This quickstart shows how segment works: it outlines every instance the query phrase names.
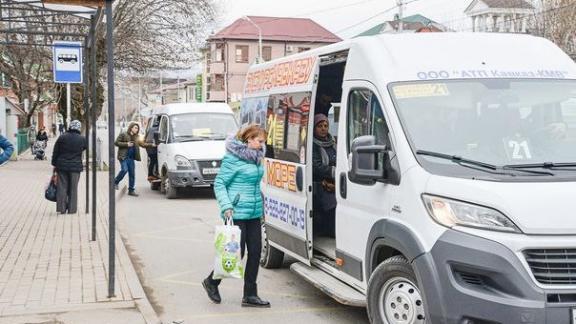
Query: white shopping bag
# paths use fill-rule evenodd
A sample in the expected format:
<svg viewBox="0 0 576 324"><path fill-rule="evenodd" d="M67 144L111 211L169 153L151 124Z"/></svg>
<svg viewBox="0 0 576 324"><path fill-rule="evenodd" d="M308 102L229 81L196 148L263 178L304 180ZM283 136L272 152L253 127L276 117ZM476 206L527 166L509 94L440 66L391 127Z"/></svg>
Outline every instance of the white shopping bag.
<svg viewBox="0 0 576 324"><path fill-rule="evenodd" d="M240 245L241 231L239 227L234 225L232 219L228 218L224 225L216 226L215 231L215 243L216 253L213 278L216 279L233 278L242 279L244 276L244 269L241 256Z"/></svg>

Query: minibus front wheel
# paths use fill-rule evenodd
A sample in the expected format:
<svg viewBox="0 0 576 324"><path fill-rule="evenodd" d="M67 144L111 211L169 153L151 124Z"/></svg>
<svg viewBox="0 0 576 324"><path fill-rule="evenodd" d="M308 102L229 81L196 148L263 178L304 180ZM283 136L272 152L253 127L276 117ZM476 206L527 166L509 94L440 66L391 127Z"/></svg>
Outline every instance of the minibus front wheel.
<svg viewBox="0 0 576 324"><path fill-rule="evenodd" d="M402 323L415 324L421 324L426 323L425 318L425 311L423 298L417 283L416 277L412 268L404 256L398 255L390 258L381 263L373 272L369 281L367 299L369 319L372 324L398 324Z"/></svg>

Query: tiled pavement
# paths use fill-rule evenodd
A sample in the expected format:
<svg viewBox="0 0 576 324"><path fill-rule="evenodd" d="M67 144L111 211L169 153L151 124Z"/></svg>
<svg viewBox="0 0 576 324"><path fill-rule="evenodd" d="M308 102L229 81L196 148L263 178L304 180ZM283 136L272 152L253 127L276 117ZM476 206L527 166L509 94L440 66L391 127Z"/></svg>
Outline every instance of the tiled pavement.
<svg viewBox="0 0 576 324"><path fill-rule="evenodd" d="M97 232L97 241L91 241L91 214L85 214L85 173L82 173L79 188L78 214L56 215L55 204L44 199L43 194L52 170L49 161L34 161L28 151L18 160L0 167L0 317L84 310L126 308L139 308L147 322L156 321L119 234L116 243L116 296L108 299L108 229L107 208L108 204L107 173L98 173L99 189L98 193ZM50 145L47 152L51 152Z"/></svg>

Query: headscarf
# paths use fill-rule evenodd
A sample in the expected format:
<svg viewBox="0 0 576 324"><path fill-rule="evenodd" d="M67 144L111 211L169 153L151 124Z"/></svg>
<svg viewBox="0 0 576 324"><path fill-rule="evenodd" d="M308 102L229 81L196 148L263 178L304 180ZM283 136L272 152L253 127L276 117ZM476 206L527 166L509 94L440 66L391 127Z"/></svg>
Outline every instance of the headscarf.
<svg viewBox="0 0 576 324"><path fill-rule="evenodd" d="M81 130L81 122L77 120L74 120L70 122L69 129L70 130L76 131L80 132Z"/></svg>

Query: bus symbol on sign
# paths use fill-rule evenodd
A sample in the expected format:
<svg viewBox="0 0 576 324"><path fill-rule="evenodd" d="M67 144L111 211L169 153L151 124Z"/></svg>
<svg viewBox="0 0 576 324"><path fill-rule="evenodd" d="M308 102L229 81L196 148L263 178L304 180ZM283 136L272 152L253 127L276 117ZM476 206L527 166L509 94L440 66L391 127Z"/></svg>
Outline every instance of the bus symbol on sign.
<svg viewBox="0 0 576 324"><path fill-rule="evenodd" d="M78 56L74 54L60 54L58 57L59 64L60 63L68 62L74 64L78 61Z"/></svg>
<svg viewBox="0 0 576 324"><path fill-rule="evenodd" d="M82 75L82 42L77 42L55 41L53 45L53 63L54 81L57 83L82 83L83 80Z"/></svg>

